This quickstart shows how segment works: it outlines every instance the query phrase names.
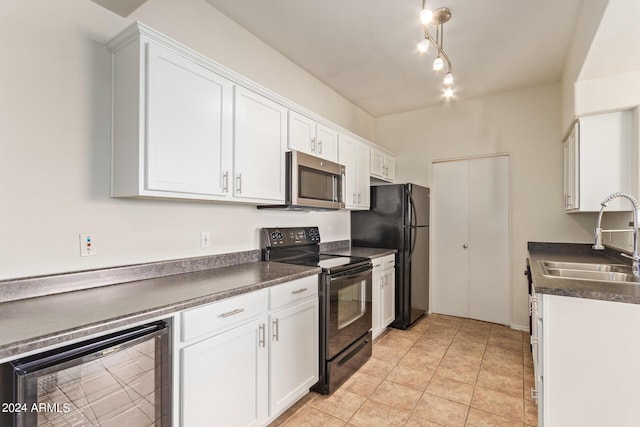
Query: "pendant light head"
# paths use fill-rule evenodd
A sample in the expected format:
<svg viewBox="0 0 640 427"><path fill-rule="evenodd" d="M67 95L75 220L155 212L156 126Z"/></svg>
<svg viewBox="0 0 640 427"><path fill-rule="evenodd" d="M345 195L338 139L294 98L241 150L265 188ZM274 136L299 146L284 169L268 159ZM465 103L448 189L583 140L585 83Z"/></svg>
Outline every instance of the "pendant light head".
<svg viewBox="0 0 640 427"><path fill-rule="evenodd" d="M423 8L419 15L420 19L420 22L425 26L430 24L433 19L434 14L431 10L427 8Z"/></svg>
<svg viewBox="0 0 640 427"><path fill-rule="evenodd" d="M444 66L444 62L442 58L439 56L434 60L433 65L433 69L434 71L438 71L442 70Z"/></svg>
<svg viewBox="0 0 640 427"><path fill-rule="evenodd" d="M452 73L449 71L445 76L443 80L443 82L445 86L450 86L452 85L454 80L453 77Z"/></svg>
<svg viewBox="0 0 640 427"><path fill-rule="evenodd" d="M453 95L453 88L449 87L447 87L444 91L444 97L447 98L451 98Z"/></svg>
<svg viewBox="0 0 640 427"><path fill-rule="evenodd" d="M429 45L429 42L426 38L419 42L417 46L418 51L422 53L426 53L428 49Z"/></svg>

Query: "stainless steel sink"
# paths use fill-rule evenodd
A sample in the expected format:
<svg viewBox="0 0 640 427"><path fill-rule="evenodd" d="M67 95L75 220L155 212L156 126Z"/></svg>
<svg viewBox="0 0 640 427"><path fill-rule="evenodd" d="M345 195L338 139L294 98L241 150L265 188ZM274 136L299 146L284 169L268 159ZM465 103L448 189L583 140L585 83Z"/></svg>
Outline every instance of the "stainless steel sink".
<svg viewBox="0 0 640 427"><path fill-rule="evenodd" d="M581 263L564 262L540 261L542 269L544 275L552 277L560 277L568 279L612 282L633 283L639 283L640 280L631 274L631 268L623 264L603 264Z"/></svg>

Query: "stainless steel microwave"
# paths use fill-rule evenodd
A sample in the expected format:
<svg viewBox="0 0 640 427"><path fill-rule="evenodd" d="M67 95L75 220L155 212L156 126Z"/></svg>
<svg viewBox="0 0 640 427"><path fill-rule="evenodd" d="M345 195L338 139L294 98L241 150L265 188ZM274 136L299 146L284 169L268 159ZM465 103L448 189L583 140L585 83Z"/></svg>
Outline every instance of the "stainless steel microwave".
<svg viewBox="0 0 640 427"><path fill-rule="evenodd" d="M262 209L269 208L297 210L337 210L345 207L344 201L345 167L337 163L296 151L285 152L286 174L286 192L285 205L262 205L257 207Z"/></svg>

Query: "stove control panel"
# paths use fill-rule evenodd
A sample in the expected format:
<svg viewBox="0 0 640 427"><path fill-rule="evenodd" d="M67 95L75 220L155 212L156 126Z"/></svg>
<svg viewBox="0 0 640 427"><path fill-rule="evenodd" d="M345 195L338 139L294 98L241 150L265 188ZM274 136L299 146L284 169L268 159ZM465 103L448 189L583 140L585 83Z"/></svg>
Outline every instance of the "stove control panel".
<svg viewBox="0 0 640 427"><path fill-rule="evenodd" d="M287 227L283 228L262 228L262 247L265 248L285 247L294 246L316 244L320 244L320 236L318 227Z"/></svg>

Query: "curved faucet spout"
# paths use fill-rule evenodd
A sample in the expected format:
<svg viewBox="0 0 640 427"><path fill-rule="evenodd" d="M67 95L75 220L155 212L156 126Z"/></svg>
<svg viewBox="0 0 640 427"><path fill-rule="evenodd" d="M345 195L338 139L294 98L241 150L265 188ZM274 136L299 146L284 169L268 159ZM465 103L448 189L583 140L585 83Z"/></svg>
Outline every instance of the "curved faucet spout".
<svg viewBox="0 0 640 427"><path fill-rule="evenodd" d="M604 250L604 246L602 243L602 232L616 232L621 231L633 233L633 252L632 256L623 253L622 255L633 260L632 268L634 276L640 277L640 254L638 251L638 222L639 210L638 201L629 193L617 192L611 194L605 198L601 204L601 208L599 214L595 231L595 241L592 248L596 250ZM626 230L602 230L601 223L604 210L608 205L610 201L617 198L626 198L633 204L633 228Z"/></svg>

